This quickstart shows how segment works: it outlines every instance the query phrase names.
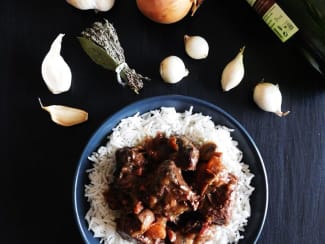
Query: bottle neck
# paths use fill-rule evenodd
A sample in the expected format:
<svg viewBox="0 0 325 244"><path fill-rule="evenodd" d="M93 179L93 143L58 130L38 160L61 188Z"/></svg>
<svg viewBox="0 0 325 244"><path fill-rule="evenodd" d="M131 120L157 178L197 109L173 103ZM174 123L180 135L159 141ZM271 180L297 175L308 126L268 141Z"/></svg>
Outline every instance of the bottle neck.
<svg viewBox="0 0 325 244"><path fill-rule="evenodd" d="M252 0L254 1L249 1L254 4L252 5L251 5L260 16L264 16L264 15L272 6L276 2L273 0Z"/></svg>

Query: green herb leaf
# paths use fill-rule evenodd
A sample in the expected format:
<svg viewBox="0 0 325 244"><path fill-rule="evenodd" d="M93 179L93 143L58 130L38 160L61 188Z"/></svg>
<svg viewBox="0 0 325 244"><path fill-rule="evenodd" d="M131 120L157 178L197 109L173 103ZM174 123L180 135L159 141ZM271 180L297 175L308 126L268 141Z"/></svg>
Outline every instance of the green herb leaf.
<svg viewBox="0 0 325 244"><path fill-rule="evenodd" d="M106 69L114 71L118 64L109 56L105 50L96 44L92 41L84 37L77 37L83 49L92 60L97 64L101 66Z"/></svg>

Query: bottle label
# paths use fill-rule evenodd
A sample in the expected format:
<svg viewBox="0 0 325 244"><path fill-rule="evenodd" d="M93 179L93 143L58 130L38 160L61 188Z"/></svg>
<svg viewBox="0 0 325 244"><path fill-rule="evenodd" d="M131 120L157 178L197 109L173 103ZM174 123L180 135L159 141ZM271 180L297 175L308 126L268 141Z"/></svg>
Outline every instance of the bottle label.
<svg viewBox="0 0 325 244"><path fill-rule="evenodd" d="M294 35L299 29L294 23L274 0L246 0L255 10L259 14L260 14L265 22L273 31L279 38L282 42L286 41Z"/></svg>
<svg viewBox="0 0 325 244"><path fill-rule="evenodd" d="M256 1L257 0L246 0L250 5L250 6L254 7L253 6Z"/></svg>

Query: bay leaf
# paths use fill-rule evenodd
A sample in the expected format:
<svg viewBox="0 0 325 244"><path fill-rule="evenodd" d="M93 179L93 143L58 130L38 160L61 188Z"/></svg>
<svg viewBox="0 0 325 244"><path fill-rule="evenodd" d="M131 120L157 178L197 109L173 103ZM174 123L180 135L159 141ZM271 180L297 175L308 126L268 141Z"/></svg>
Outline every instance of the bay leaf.
<svg viewBox="0 0 325 244"><path fill-rule="evenodd" d="M77 37L83 49L92 60L97 64L101 66L106 69L114 71L118 64L110 57L104 49L96 44L92 41L84 37Z"/></svg>

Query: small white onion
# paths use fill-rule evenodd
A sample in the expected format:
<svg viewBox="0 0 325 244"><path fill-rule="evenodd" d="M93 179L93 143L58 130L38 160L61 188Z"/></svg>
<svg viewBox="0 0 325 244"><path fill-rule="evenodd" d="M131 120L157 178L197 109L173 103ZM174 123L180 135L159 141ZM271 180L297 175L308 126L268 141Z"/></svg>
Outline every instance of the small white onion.
<svg viewBox="0 0 325 244"><path fill-rule="evenodd" d="M186 52L191 58L196 59L202 59L207 58L209 51L209 47L208 43L203 37L199 36L193 36L185 35L184 38L185 50Z"/></svg>
<svg viewBox="0 0 325 244"><path fill-rule="evenodd" d="M261 82L255 86L253 94L253 98L258 107L265 111L274 113L281 117L286 115L291 111L283 112L281 111L282 99L282 95L279 88L278 84L275 85L271 83L265 82Z"/></svg>
<svg viewBox="0 0 325 244"><path fill-rule="evenodd" d="M173 84L178 82L182 79L189 74L189 72L186 68L183 61L179 57L175 56L168 56L161 61L160 66L160 74L162 78L166 83L170 83Z"/></svg>
<svg viewBox="0 0 325 244"><path fill-rule="evenodd" d="M243 59L243 54L245 47L241 48L237 55L227 64L223 70L221 80L221 84L223 91L228 91L234 88L239 85L243 78L245 73Z"/></svg>

